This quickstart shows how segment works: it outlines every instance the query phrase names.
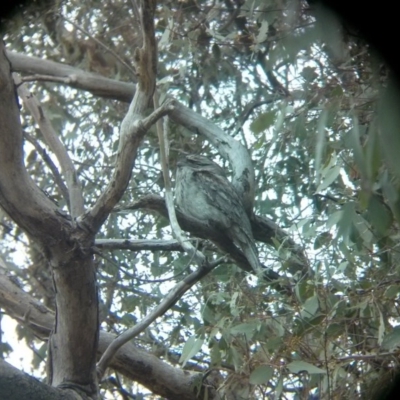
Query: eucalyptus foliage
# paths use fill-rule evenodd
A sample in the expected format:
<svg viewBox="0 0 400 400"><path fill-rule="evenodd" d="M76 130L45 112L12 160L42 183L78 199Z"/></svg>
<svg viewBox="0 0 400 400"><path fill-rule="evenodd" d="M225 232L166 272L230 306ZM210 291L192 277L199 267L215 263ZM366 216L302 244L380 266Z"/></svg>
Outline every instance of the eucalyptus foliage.
<svg viewBox="0 0 400 400"><path fill-rule="evenodd" d="M211 121L249 149L255 172L254 216L271 220L279 227L279 235L256 242L261 262L277 274L279 284L291 289L283 290L242 270L228 258L180 298L178 302L134 340L134 345L179 369L216 375L214 386L222 399L294 398L368 398L378 385L397 368L400 334L398 329L400 281L398 246L400 214L400 146L398 100L388 69L355 29L335 19L328 11L304 1L286 0L193 1L165 0L157 5L155 23L158 46L157 88L161 103L168 95ZM7 50L71 65L75 68L127 83L137 83L132 61L142 40L134 1L82 1L70 0L32 6L5 24ZM82 185L86 207L93 205L112 177L122 119L128 109L129 102L79 89L65 81L41 78L29 71L29 66L20 74L35 95L71 157ZM130 250L121 245L107 246L99 244L95 249L100 306L101 329L119 334L143 319L159 304L175 284L196 268L191 255L174 248ZM141 142L129 184L120 203L101 228L95 240L112 239L172 241L173 237L168 218L151 210L131 206L150 194L164 195L158 136L153 126ZM24 291L54 310L55 304L50 267L35 243L4 213L0 214L1 254ZM25 138L24 146L26 167L39 188L65 213L69 207L47 158L58 168L58 164L29 112L22 106L21 115ZM230 173L230 164L211 143L170 119L169 124L169 167L173 178L179 156L187 153L207 155ZM148 384L146 388L112 370L100 386L105 398L125 398L123 394L161 393ZM43 374L44 344L20 323L18 335L37 351L32 366ZM224 255L209 241L197 239L192 242L212 261ZM300 258L304 268L293 268L293 258ZM2 345L4 356L13 350Z"/></svg>

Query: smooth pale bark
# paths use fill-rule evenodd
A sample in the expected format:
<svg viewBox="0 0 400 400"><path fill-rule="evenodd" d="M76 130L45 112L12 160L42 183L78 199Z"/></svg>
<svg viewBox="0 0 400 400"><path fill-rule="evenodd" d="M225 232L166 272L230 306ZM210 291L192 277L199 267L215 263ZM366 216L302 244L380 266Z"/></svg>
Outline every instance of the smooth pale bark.
<svg viewBox="0 0 400 400"><path fill-rule="evenodd" d="M95 235L71 224L71 219L59 212L56 205L36 186L25 169L22 143L22 132L15 88L11 74L9 61L6 57L3 43L1 43L0 56L0 205L15 222L22 229L39 244L52 269L56 296L57 316L50 342L49 367L48 379L53 386L72 387L86 393L94 398L97 396L97 379L95 367L98 338L98 303L95 270L91 249Z"/></svg>
<svg viewBox="0 0 400 400"><path fill-rule="evenodd" d="M37 57L25 55L10 51L7 51L7 56L11 63L13 71L22 72L26 74L31 74L45 76L47 80L51 80L72 87L90 92L97 96L115 99L129 103L132 100L136 86L132 83L118 81L106 78L94 73L90 73L74 67L64 64L48 60L44 60Z"/></svg>

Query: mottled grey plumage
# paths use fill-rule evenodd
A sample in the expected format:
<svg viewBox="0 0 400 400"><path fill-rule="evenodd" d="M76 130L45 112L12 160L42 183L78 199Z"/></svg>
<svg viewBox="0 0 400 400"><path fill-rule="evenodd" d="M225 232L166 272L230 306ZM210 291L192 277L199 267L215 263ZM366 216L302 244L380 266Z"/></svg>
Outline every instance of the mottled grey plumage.
<svg viewBox="0 0 400 400"><path fill-rule="evenodd" d="M249 263L257 274L260 270L260 266L249 220L242 203L236 191L226 177L224 170L206 157L197 155L190 155L179 161L176 177L176 201L181 211L189 217L199 220L229 237L243 252Z"/></svg>

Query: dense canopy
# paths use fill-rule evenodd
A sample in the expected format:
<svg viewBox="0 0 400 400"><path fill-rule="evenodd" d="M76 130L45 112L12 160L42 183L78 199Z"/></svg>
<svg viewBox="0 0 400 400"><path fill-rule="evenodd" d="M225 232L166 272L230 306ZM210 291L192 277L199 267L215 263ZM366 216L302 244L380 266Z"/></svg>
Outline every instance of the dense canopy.
<svg viewBox="0 0 400 400"><path fill-rule="evenodd" d="M32 367L53 386L96 398L98 376L100 394L106 399L154 398L181 399L320 399L373 398L392 379L398 365L400 277L398 248L400 213L400 142L397 94L388 68L355 28L339 20L320 5L299 0L237 0L93 1L60 0L31 5L3 24L5 48L0 63L0 308L18 323L17 334L34 352ZM257 274L230 236L181 212L171 213L177 161L187 154L201 154L221 165L248 215L263 272ZM112 341L118 353L102 358L96 372L96 364ZM3 341L0 348L5 359L14 350ZM0 363L0 387L8 370Z"/></svg>

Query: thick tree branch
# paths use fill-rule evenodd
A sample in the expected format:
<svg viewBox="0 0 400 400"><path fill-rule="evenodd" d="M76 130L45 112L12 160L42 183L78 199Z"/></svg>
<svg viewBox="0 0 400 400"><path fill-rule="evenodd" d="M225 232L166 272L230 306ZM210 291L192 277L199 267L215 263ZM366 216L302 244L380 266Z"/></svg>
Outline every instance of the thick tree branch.
<svg viewBox="0 0 400 400"><path fill-rule="evenodd" d="M13 220L33 237L37 238L43 245L51 246L66 238L66 233L71 227L71 223L57 213L57 207L34 183L27 173L24 164L22 133L19 115L16 92L10 70L10 65L6 57L3 42L0 46L0 204Z"/></svg>
<svg viewBox="0 0 400 400"><path fill-rule="evenodd" d="M16 74L14 74L14 79L15 83L18 87L18 93L39 127L48 145L56 156L60 164L62 172L65 177L68 189L70 210L72 219L73 221L84 212L84 200L77 173L65 147L59 138L52 125L36 97L26 88L25 84L22 84L20 77Z"/></svg>
<svg viewBox="0 0 400 400"><path fill-rule="evenodd" d="M143 47L135 50L135 57L136 69L139 79L137 89L128 111L121 124L119 145L113 175L110 182L93 207L85 214L81 220L85 227L92 232L97 232L113 208L121 198L127 188L136 157L138 147L147 131L154 122L170 111L170 102L154 112L150 117L144 119L144 114L154 93L156 76L157 54L157 47L155 39L154 22L155 0L141 1L141 25L143 41Z"/></svg>
<svg viewBox="0 0 400 400"><path fill-rule="evenodd" d="M77 393L67 389L57 389L46 385L34 378L20 371L0 358L0 399L16 400L20 399L41 400L87 400L86 396L82 397L77 395Z"/></svg>
<svg viewBox="0 0 400 400"><path fill-rule="evenodd" d="M7 50L7 56L11 63L12 71L33 74L45 75L50 78L52 75L54 78L53 82L59 82L62 78L62 82L74 88L88 91L97 96L115 99L126 102L131 102L135 91L136 86L132 83L122 82L106 78L94 73L86 72L80 69L64 64L21 54Z"/></svg>
<svg viewBox="0 0 400 400"><path fill-rule="evenodd" d="M15 222L40 244L52 268L56 295L57 317L54 332L51 338L50 367L49 379L53 386L62 385L85 391L90 395L97 395L97 384L95 370L95 356L98 340L98 307L94 265L91 253L86 251L92 247L92 238L78 229L73 229L71 221L58 212L56 205L46 197L30 178L25 168L22 146L22 134L17 103L16 91L11 76L9 63L5 56L3 42L0 48L0 204Z"/></svg>
<svg viewBox="0 0 400 400"><path fill-rule="evenodd" d="M179 368L174 367L141 349L134 347L131 343L127 343L118 351L112 360L110 366L122 374L146 387L154 393L171 400L193 400L195 397L192 390L192 381L197 374L191 374ZM54 323L55 314L41 303L25 292L15 284L12 277L7 275L7 269L1 267L1 258L0 260L0 307L4 309L8 315L23 324L31 328L34 333L42 340L46 340L52 330ZM97 356L99 358L114 340L116 336L111 333L101 331ZM19 396L20 400L27 396ZM204 385L208 384L205 380ZM11 398L6 396L2 398Z"/></svg>

